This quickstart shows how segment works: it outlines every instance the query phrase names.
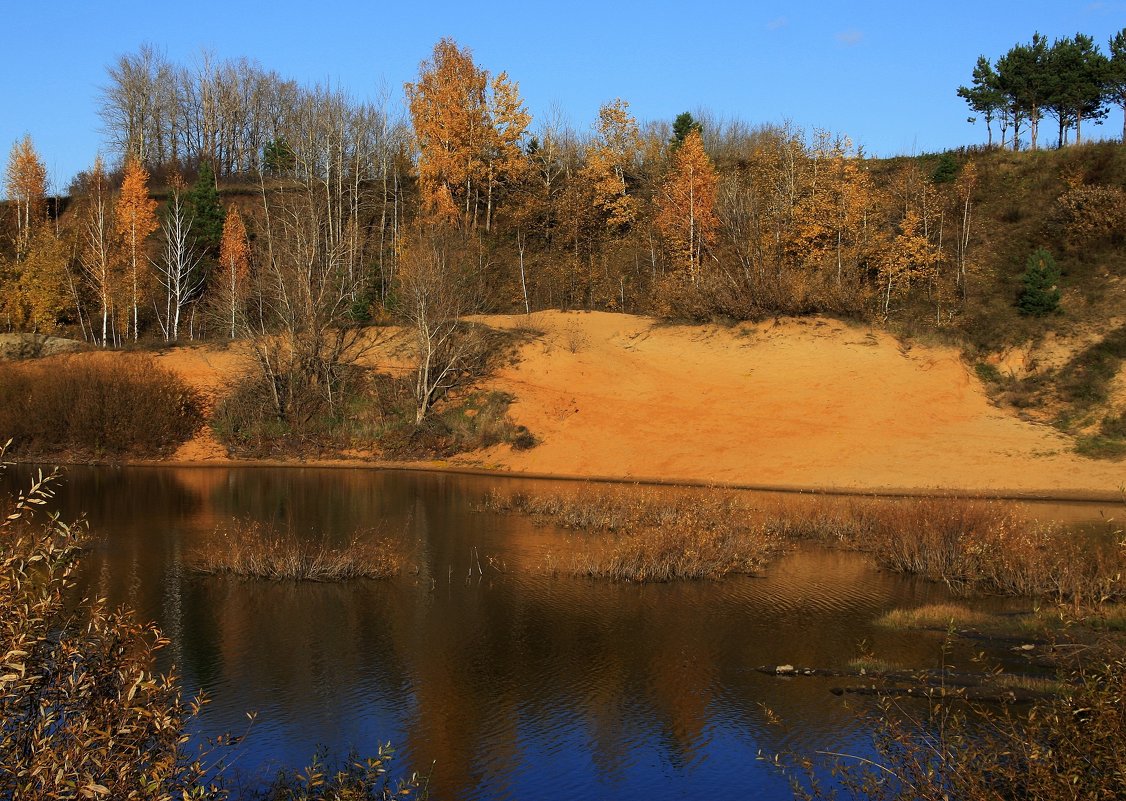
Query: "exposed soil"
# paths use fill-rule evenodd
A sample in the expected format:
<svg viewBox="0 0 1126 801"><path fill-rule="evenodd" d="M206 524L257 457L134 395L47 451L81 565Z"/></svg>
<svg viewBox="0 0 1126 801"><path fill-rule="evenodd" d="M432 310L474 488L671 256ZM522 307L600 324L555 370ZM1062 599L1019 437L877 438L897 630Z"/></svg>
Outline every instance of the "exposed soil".
<svg viewBox="0 0 1126 801"><path fill-rule="evenodd" d="M951 348L905 347L886 333L829 319L788 319L730 327L668 325L649 318L607 313L542 313L481 318L497 328L522 328L536 332L521 348L519 360L493 377L487 385L515 396L511 417L534 433L541 443L526 452L499 446L429 467L479 468L530 474L864 491L895 489L916 491L949 490L1070 497L1114 495L1126 481L1126 463L1089 460L1072 453L1072 440L1050 427L1025 421L991 404L979 380ZM213 398L250 360L237 344L228 349L180 348L161 353L160 360ZM173 462L226 462L223 448L206 428L176 453ZM373 363L396 361L390 353L375 352Z"/></svg>

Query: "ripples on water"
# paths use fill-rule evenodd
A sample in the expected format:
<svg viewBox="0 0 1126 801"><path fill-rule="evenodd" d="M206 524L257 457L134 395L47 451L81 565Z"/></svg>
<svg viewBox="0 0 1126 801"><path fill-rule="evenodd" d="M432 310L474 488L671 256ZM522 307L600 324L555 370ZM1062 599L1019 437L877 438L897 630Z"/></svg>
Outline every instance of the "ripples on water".
<svg viewBox="0 0 1126 801"><path fill-rule="evenodd" d="M831 696L832 679L779 679L754 672L758 665L842 666L865 649L905 667L936 667L942 658L940 634L891 632L871 625L887 609L946 600L941 586L876 571L860 555L807 548L780 558L762 577L657 585L612 584L544 575L548 557L582 545L582 536L477 510L489 489L552 489L551 485L444 475L350 470L74 468L62 493L64 517L84 511L102 539L86 562L82 590L131 604L161 626L172 642L161 659L176 664L189 693L203 688L212 701L192 727L199 740L224 731L243 732L249 709L258 717L237 761L246 783L268 780L279 766L302 767L320 744L343 757L352 746L367 754L389 739L398 749L397 765L430 774L434 798L789 798L787 780L755 757L780 751L808 754L819 748L870 752L855 720L857 702ZM350 540L358 530L399 537L411 569L393 581L334 584L266 583L187 575L183 555L201 537L232 519L251 519L288 531ZM970 650L956 647L947 659L966 665ZM475 548L486 574L477 576ZM22 470L3 480L19 483Z"/></svg>

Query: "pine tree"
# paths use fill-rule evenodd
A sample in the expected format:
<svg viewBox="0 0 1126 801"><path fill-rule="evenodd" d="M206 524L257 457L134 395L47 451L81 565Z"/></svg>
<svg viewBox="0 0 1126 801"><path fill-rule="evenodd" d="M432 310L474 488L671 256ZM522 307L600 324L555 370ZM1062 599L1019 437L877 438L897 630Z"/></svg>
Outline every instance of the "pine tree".
<svg viewBox="0 0 1126 801"><path fill-rule="evenodd" d="M1107 91L1108 99L1120 107L1123 111L1123 132L1122 141L1126 144L1126 27L1113 36L1109 42L1110 58L1106 65Z"/></svg>
<svg viewBox="0 0 1126 801"><path fill-rule="evenodd" d="M1026 269L1022 277L1022 288L1018 298L1017 305L1019 312L1026 316L1044 316L1058 312L1061 296L1057 284L1060 277L1060 272L1050 252L1043 248L1037 248L1026 260Z"/></svg>
<svg viewBox="0 0 1126 801"><path fill-rule="evenodd" d="M673 136L669 143L672 151L676 150L682 145L689 134L694 131L698 131L702 133L702 125L694 119L691 113L687 112L683 112L676 117L673 123Z"/></svg>
<svg viewBox="0 0 1126 801"><path fill-rule="evenodd" d="M212 259L217 259L223 232L224 211L219 199L214 172L210 164L205 162L201 167L196 181L185 198L187 211L191 221L191 234L192 246L200 253Z"/></svg>

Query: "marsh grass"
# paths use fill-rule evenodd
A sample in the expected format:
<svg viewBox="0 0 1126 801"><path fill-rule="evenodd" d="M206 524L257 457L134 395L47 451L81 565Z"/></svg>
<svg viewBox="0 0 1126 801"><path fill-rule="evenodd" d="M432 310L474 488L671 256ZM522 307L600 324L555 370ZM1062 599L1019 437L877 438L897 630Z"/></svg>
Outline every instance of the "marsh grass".
<svg viewBox="0 0 1126 801"><path fill-rule="evenodd" d="M401 567L401 557L388 541L358 537L343 545L334 545L321 540L307 540L268 532L256 524L241 522L230 528L219 530L188 554L187 563L192 572L209 575L229 575L250 579L326 582L360 578L373 579L389 578L397 574Z"/></svg>
<svg viewBox="0 0 1126 801"><path fill-rule="evenodd" d="M585 542L583 554L553 568L582 575L635 580L666 580L756 571L791 543L808 542L869 553L880 567L944 582L958 594L984 592L1067 601L1078 607L1123 597L1126 554L1120 535L1078 535L1063 527L1026 520L1011 503L950 497L913 499L802 497L763 500L750 494L724 490L685 491L660 488L589 486L568 493L489 495L484 507L502 513L522 513L572 530L605 535Z"/></svg>
<svg viewBox="0 0 1126 801"><path fill-rule="evenodd" d="M990 622L991 616L985 613L973 610L959 604L939 603L908 609L894 609L879 618L876 622L880 626L896 629L921 629L945 631L951 628L967 628L979 626Z"/></svg>
<svg viewBox="0 0 1126 801"><path fill-rule="evenodd" d="M734 573L753 573L760 570L783 546L784 537L771 527L759 525L749 520L739 497L721 492L696 498L662 491L609 487L569 495L489 494L485 507L497 512L519 512L582 533L579 548L547 565L550 572L620 581L645 582L719 578Z"/></svg>
<svg viewBox="0 0 1126 801"><path fill-rule="evenodd" d="M899 665L872 655L868 654L852 658L847 664L848 668L855 671L866 674L881 674L896 671L901 669Z"/></svg>
<svg viewBox="0 0 1126 801"><path fill-rule="evenodd" d="M687 579L718 579L730 574L751 574L760 571L781 546L781 540L768 531L760 529L718 528L698 528L682 520L678 526L661 528L646 528L616 533L607 538L584 544L585 548L552 565L553 572L564 572L571 575L634 582L663 582Z"/></svg>

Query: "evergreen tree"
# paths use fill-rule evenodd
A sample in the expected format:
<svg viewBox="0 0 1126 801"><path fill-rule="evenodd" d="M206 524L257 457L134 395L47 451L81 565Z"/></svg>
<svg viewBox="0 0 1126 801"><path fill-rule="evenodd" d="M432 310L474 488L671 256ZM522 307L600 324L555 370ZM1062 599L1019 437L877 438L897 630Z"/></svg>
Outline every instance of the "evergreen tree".
<svg viewBox="0 0 1126 801"><path fill-rule="evenodd" d="M702 133L702 125L688 112L683 112L676 117L673 124L673 136L670 142L671 149L675 151L685 140L690 133L694 131L698 131Z"/></svg>
<svg viewBox="0 0 1126 801"><path fill-rule="evenodd" d="M1122 141L1126 144L1126 27L1112 37L1109 42L1110 58L1107 64L1107 79L1106 83L1107 99L1119 106L1123 111L1123 134Z"/></svg>
<svg viewBox="0 0 1126 801"><path fill-rule="evenodd" d="M215 176L210 164L204 163L201 167L196 181L187 196L186 203L188 214L191 221L191 238L193 248L211 260L217 259L222 238L225 213L219 199Z"/></svg>
<svg viewBox="0 0 1126 801"><path fill-rule="evenodd" d="M988 146L993 147L992 121L1002 113L1006 103L1004 94L1000 89L998 77L989 60L983 55L978 58L972 73L972 87L961 86L957 91L958 96L964 99L974 113L982 116L987 126ZM977 122L977 117L969 117L970 122Z"/></svg>
<svg viewBox="0 0 1126 801"><path fill-rule="evenodd" d="M1081 143L1082 122L1089 119L1099 123L1107 115L1106 100L1108 75L1110 62L1105 55L1101 53L1091 37L1083 34L1076 34L1075 38L1066 38L1055 41L1051 51L1050 70L1053 80L1048 105L1060 124L1059 146L1063 146L1063 132L1074 123L1076 130L1076 144Z"/></svg>
<svg viewBox="0 0 1126 801"><path fill-rule="evenodd" d="M1027 316L1045 316L1058 311L1061 297L1057 284L1060 277L1060 272L1050 252L1043 248L1037 248L1027 259L1025 272L1022 277L1022 288L1018 298L1017 305L1020 314Z"/></svg>

